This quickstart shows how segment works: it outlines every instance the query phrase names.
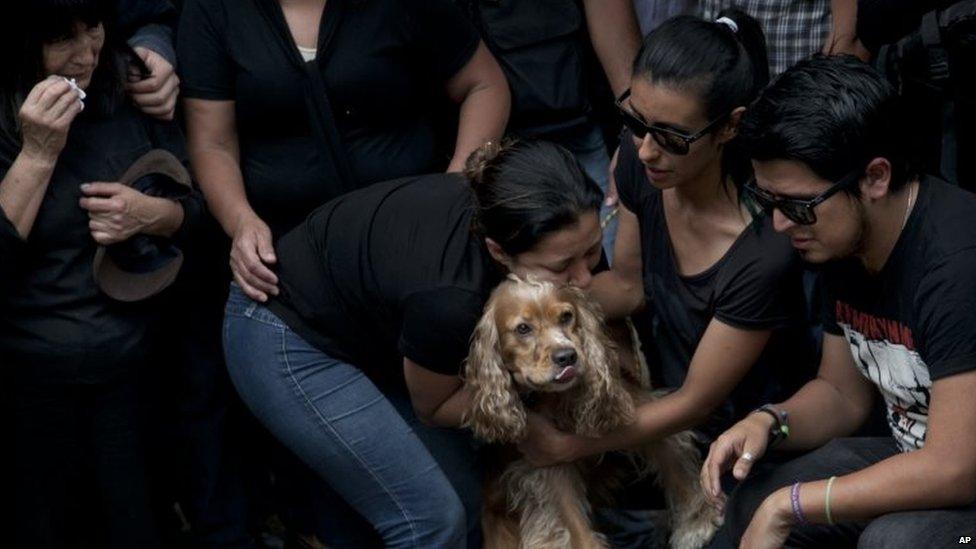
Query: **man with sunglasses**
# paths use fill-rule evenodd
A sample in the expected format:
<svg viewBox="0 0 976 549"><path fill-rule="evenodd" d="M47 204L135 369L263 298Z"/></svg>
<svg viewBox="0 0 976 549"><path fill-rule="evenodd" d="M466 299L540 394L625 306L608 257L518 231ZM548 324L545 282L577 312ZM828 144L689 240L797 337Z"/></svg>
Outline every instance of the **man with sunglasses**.
<svg viewBox="0 0 976 549"><path fill-rule="evenodd" d="M908 165L895 92L877 72L853 58L817 58L797 64L766 89L744 117L740 136L753 161L756 177L745 187L755 205L766 212L807 262L823 266L826 320L819 375L785 402L763 406L717 438L701 472L707 494L722 503L721 475L729 469L741 483L727 504L727 534L744 547L818 547L856 544L860 547L947 547L976 532L976 300L976 196L928 176L915 176ZM883 395L891 437L850 437L871 413L876 391ZM757 462L771 446L778 450L815 451L779 466Z"/></svg>

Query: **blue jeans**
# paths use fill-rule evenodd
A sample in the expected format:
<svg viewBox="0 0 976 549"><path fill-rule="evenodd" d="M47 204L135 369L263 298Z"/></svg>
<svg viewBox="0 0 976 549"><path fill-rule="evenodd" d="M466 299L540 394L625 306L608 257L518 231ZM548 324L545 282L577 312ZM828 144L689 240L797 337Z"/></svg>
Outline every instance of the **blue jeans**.
<svg viewBox="0 0 976 549"><path fill-rule="evenodd" d="M596 124L592 124L590 129L583 135L559 142L572 152L586 174L597 183L606 196L609 184L609 166L610 162L602 132ZM613 246L617 229L617 218L614 214L603 229L603 245L608 260L612 262ZM602 205L600 213L601 221L608 218L613 209Z"/></svg>
<svg viewBox="0 0 976 549"><path fill-rule="evenodd" d="M338 506L322 510L345 529L365 519L387 547L464 547L467 542L476 544L480 490L480 476L471 439L464 431L422 427L409 409L409 398L385 396L359 368L334 358L307 343L264 306L247 298L236 285L232 285L226 308L223 337L228 370L238 393L258 419L325 482L318 501L330 501ZM349 539L349 532L323 532L328 546L355 545L363 542ZM390 399L402 403L400 412ZM346 503L354 512L341 508ZM348 515L354 519L335 520Z"/></svg>

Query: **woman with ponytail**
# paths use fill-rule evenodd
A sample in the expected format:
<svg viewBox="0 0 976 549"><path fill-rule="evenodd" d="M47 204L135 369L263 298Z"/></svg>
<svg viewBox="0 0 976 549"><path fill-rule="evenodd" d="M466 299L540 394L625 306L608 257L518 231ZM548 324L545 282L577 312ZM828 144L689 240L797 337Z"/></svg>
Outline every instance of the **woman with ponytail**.
<svg viewBox="0 0 976 549"><path fill-rule="evenodd" d="M480 475L470 437L458 427L469 395L461 390L460 368L468 353L468 342L491 290L508 272L586 287L601 256L601 232L597 218L603 195L595 182L586 177L570 152L551 143L525 141L482 147L469 158L466 175L434 174L377 184L326 203L278 242L280 293L265 304L252 300L234 284L226 308L224 344L230 375L243 400L265 426L324 480L321 496L330 499L319 536L329 546L353 547L376 546L379 540L356 536L373 528L385 546L449 548L479 545Z"/></svg>
<svg viewBox="0 0 976 549"><path fill-rule="evenodd" d="M600 439L586 439L560 432L541 419L533 423L537 430L522 447L530 460L541 465L572 461L588 455L637 446L692 427L710 439L738 418L775 398L783 389L778 378L789 378L811 359L803 328L795 323L804 317L800 268L787 239L775 233L768 219L754 218L740 199L740 185L751 169L746 158L735 152L736 127L744 111L768 80L764 38L756 20L731 9L714 22L686 16L672 18L646 36L634 66L631 88L618 101L626 126L614 175L620 198L620 221L612 269L595 277L591 290L610 318L632 315L656 386L674 389L667 396L640 406L635 424ZM788 370L786 377L772 374Z"/></svg>

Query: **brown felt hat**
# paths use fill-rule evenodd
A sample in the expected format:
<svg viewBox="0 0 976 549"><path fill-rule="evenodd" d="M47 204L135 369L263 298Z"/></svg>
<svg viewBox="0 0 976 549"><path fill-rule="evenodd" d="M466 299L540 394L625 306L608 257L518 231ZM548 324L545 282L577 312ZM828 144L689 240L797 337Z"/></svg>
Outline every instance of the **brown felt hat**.
<svg viewBox="0 0 976 549"><path fill-rule="evenodd" d="M93 263L93 273L96 284L108 296L118 301L131 302L142 300L157 294L173 283L183 263L183 256L180 250L167 240L146 235L135 235L125 241L107 246L98 246ZM168 198L177 199L188 195L192 188L191 177L181 162L173 155L165 150L155 149L148 152L133 163L119 179L119 183L131 187L150 195L162 195ZM145 178L154 175L163 176L178 185L165 189L154 183L155 179Z"/></svg>

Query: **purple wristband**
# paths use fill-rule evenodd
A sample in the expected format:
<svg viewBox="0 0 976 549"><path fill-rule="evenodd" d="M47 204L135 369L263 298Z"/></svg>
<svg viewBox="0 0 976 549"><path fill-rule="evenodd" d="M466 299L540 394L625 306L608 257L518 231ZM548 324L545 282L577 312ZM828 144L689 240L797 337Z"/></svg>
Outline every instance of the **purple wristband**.
<svg viewBox="0 0 976 549"><path fill-rule="evenodd" d="M799 524L804 524L808 522L801 508L800 503L799 494L801 482L797 482L791 486L790 497L793 514Z"/></svg>

